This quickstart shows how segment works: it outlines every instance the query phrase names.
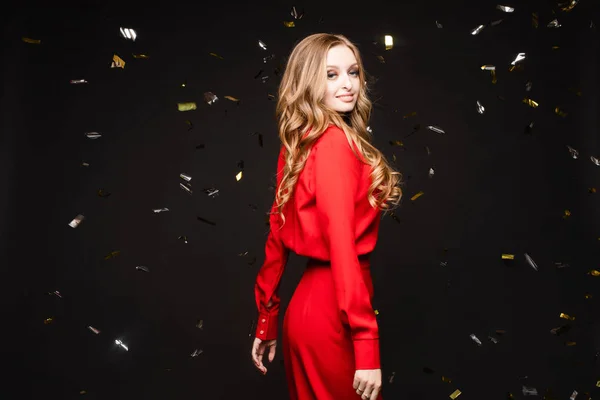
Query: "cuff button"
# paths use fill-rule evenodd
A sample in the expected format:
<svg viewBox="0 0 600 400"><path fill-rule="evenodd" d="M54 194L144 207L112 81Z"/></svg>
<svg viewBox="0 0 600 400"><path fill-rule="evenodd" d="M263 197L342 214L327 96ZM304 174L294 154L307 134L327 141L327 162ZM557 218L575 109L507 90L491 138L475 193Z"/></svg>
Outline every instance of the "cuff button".
<svg viewBox="0 0 600 400"><path fill-rule="evenodd" d="M262 321L260 322L265 323L266 321L266 319L262 319Z"/></svg>
<svg viewBox="0 0 600 400"><path fill-rule="evenodd" d="M262 330L261 329L260 334L264 334L264 330Z"/></svg>

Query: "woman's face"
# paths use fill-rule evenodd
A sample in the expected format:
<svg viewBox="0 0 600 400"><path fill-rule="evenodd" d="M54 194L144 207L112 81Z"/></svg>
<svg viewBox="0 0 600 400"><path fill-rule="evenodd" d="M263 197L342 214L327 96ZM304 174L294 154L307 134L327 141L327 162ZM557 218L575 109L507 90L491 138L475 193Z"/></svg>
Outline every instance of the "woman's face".
<svg viewBox="0 0 600 400"><path fill-rule="evenodd" d="M359 71L356 58L351 50L346 45L337 45L329 49L327 56L327 65L326 69L327 77L327 86L324 101L327 106L338 112L347 112L352 111L355 106L360 86L360 82Z"/></svg>

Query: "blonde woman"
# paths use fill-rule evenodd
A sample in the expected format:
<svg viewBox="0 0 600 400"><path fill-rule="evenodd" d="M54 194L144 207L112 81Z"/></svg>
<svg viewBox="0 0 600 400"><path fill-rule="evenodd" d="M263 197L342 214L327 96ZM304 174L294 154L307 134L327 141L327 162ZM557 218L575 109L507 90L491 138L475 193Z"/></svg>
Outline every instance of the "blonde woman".
<svg viewBox="0 0 600 400"><path fill-rule="evenodd" d="M278 288L290 251L308 258L307 267L286 311L283 323L283 357L291 400L381 400L382 381L378 327L372 304L373 293L369 257L376 244L381 213L399 204L401 198L400 173L393 171L380 151L373 146L367 127L372 107L368 97L364 70L358 48L344 36L320 33L307 36L295 46L289 58L280 86L276 113L281 146L277 170L277 190L270 217L270 231L265 248L265 260L256 279L255 296L259 317L251 353L255 366L265 375L267 371L262 359L273 361L276 350L280 302Z"/></svg>

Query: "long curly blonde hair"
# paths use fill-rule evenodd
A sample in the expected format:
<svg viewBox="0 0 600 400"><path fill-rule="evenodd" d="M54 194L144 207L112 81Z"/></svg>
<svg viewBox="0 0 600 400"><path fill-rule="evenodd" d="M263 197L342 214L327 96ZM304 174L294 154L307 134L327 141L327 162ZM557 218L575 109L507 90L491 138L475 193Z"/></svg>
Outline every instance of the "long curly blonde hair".
<svg viewBox="0 0 600 400"><path fill-rule="evenodd" d="M402 197L401 184L402 175L391 168L383 154L371 144L372 136L367 128L372 109L372 104L368 97L368 90L365 73L359 51L355 45L343 35L322 33L317 33L304 38L295 46L290 55L279 87L276 111L279 137L285 149L285 163L281 182L276 192L276 210L273 214L280 214L284 224L283 208L293 194L294 188L309 156L311 147L332 123L343 130L354 153L353 141L365 160L372 167L368 198L372 207L385 211L391 210L393 205L398 205ZM360 86L356 104L353 110L344 116L324 104L324 97L327 84L326 61L329 49L340 44L346 46L353 52L358 64Z"/></svg>

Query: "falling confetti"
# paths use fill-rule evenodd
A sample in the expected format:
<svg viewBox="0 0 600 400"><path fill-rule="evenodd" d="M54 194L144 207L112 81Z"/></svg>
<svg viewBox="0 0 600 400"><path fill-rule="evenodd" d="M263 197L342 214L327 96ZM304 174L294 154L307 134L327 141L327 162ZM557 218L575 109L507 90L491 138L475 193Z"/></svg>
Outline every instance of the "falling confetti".
<svg viewBox="0 0 600 400"><path fill-rule="evenodd" d="M571 321L575 320L575 317L572 317L567 314L563 313L560 313L559 317L563 319L571 320Z"/></svg>
<svg viewBox="0 0 600 400"><path fill-rule="evenodd" d="M120 340L116 339L118 340L115 340L115 344L119 345L121 347L127 351L128 351L128 347Z"/></svg>
<svg viewBox="0 0 600 400"><path fill-rule="evenodd" d="M484 25L480 25L471 31L471 35L475 35L479 34L484 27Z"/></svg>
<svg viewBox="0 0 600 400"><path fill-rule="evenodd" d="M186 174L182 173L178 176L188 182L190 182L192 179L192 177Z"/></svg>
<svg viewBox="0 0 600 400"><path fill-rule="evenodd" d="M385 35L384 38L385 50L389 50L393 48L393 37L390 35Z"/></svg>
<svg viewBox="0 0 600 400"><path fill-rule="evenodd" d="M97 139L101 137L102 135L100 133L96 132L89 132L84 134L91 139Z"/></svg>
<svg viewBox="0 0 600 400"><path fill-rule="evenodd" d="M511 63L513 66L520 62L526 58L526 53L518 53L516 57Z"/></svg>
<svg viewBox="0 0 600 400"><path fill-rule="evenodd" d="M79 214L67 225L71 226L73 228L77 228L85 218L83 215Z"/></svg>
<svg viewBox="0 0 600 400"><path fill-rule="evenodd" d="M537 396L538 394L538 392L536 388L523 386L522 391L523 395L526 396L530 395Z"/></svg>
<svg viewBox="0 0 600 400"><path fill-rule="evenodd" d="M218 99L218 97L211 92L205 92L204 95L204 101L208 103L210 105L214 104Z"/></svg>
<svg viewBox="0 0 600 400"><path fill-rule="evenodd" d="M99 330L91 326L88 326L88 329L94 333L97 334L101 333L100 332Z"/></svg>
<svg viewBox="0 0 600 400"><path fill-rule="evenodd" d="M111 68L120 68L124 69L125 63L126 62L122 59L116 54L114 54L113 57Z"/></svg>
<svg viewBox="0 0 600 400"><path fill-rule="evenodd" d="M148 268L144 266L136 266L136 270L138 270L146 272L150 272Z"/></svg>
<svg viewBox="0 0 600 400"><path fill-rule="evenodd" d="M296 26L295 25L294 21L283 21L284 26L288 28L292 28Z"/></svg>
<svg viewBox="0 0 600 400"><path fill-rule="evenodd" d="M476 343L477 343L478 346L481 346L482 344L481 342L475 334L470 334L470 338Z"/></svg>
<svg viewBox="0 0 600 400"><path fill-rule="evenodd" d="M413 201L420 197L425 193L421 191L419 191L419 192L415 194L415 195L411 197L411 201Z"/></svg>
<svg viewBox="0 0 600 400"><path fill-rule="evenodd" d="M485 110L484 106L479 102L481 101L477 101L476 103L477 105L477 110L479 114L484 114Z"/></svg>
<svg viewBox="0 0 600 400"><path fill-rule="evenodd" d="M136 40L137 35L135 30L128 28L122 28L121 26L120 30L121 34L124 38L134 41Z"/></svg>
<svg viewBox="0 0 600 400"><path fill-rule="evenodd" d="M133 57L137 59L148 59L149 57L148 55L142 54L132 54Z"/></svg>
<svg viewBox="0 0 600 400"><path fill-rule="evenodd" d="M530 256L526 253L525 252L525 256L526 260L529 264L534 270L538 271L538 267L537 265Z"/></svg>
<svg viewBox="0 0 600 400"><path fill-rule="evenodd" d="M558 21L557 19L553 19L547 26L549 28L558 28L562 26Z"/></svg>
<svg viewBox="0 0 600 400"><path fill-rule="evenodd" d="M522 102L525 104L526 104L533 108L536 108L540 105L535 101L533 100L528 98L524 98Z"/></svg>
<svg viewBox="0 0 600 400"><path fill-rule="evenodd" d="M156 213L166 212L170 210L167 208L161 208L159 209L153 209L153 212Z"/></svg>
<svg viewBox="0 0 600 400"><path fill-rule="evenodd" d="M81 79L77 80L70 80L70 83L73 84L82 84L87 83L89 82L84 79Z"/></svg>
<svg viewBox="0 0 600 400"><path fill-rule="evenodd" d="M426 128L439 134L444 134L445 132L440 128L436 126L427 126Z"/></svg>
<svg viewBox="0 0 600 400"><path fill-rule="evenodd" d="M47 318L44 320L44 324L47 325L51 324L54 320L54 318L52 317L48 317L50 318Z"/></svg>
<svg viewBox="0 0 600 400"><path fill-rule="evenodd" d="M115 257L119 255L120 253L120 251L116 250L118 251L113 251L104 257L105 260L107 260Z"/></svg>
<svg viewBox="0 0 600 400"><path fill-rule="evenodd" d="M514 260L514 254L507 254L505 253L501 255L501 258L504 260Z"/></svg>
<svg viewBox="0 0 600 400"><path fill-rule="evenodd" d="M41 44L41 40L28 38L26 37L22 37L22 41L26 43L33 44Z"/></svg>
<svg viewBox="0 0 600 400"><path fill-rule="evenodd" d="M510 13L514 12L514 8L512 7L501 5L497 5L497 9L498 9L504 12L509 13Z"/></svg>
<svg viewBox="0 0 600 400"><path fill-rule="evenodd" d="M230 101L239 102L240 100L234 97L230 96L224 96L224 98L230 100Z"/></svg>
<svg viewBox="0 0 600 400"><path fill-rule="evenodd" d="M177 103L178 110L181 111L187 111L196 110L197 108L197 106L195 102L185 102L183 103Z"/></svg>
<svg viewBox="0 0 600 400"><path fill-rule="evenodd" d="M266 50L267 50L267 47L265 43L260 40L258 40L258 44L261 49Z"/></svg>
<svg viewBox="0 0 600 400"><path fill-rule="evenodd" d="M210 55L217 58L223 60L221 59L225 59L223 57L215 53L212 52L208 54Z"/></svg>
<svg viewBox="0 0 600 400"><path fill-rule="evenodd" d="M568 145L567 146L567 147L573 159L577 159L579 155L579 151L573 148Z"/></svg>
<svg viewBox="0 0 600 400"><path fill-rule="evenodd" d="M449 397L453 400L454 400L461 395L462 392L458 389L456 389Z"/></svg>

